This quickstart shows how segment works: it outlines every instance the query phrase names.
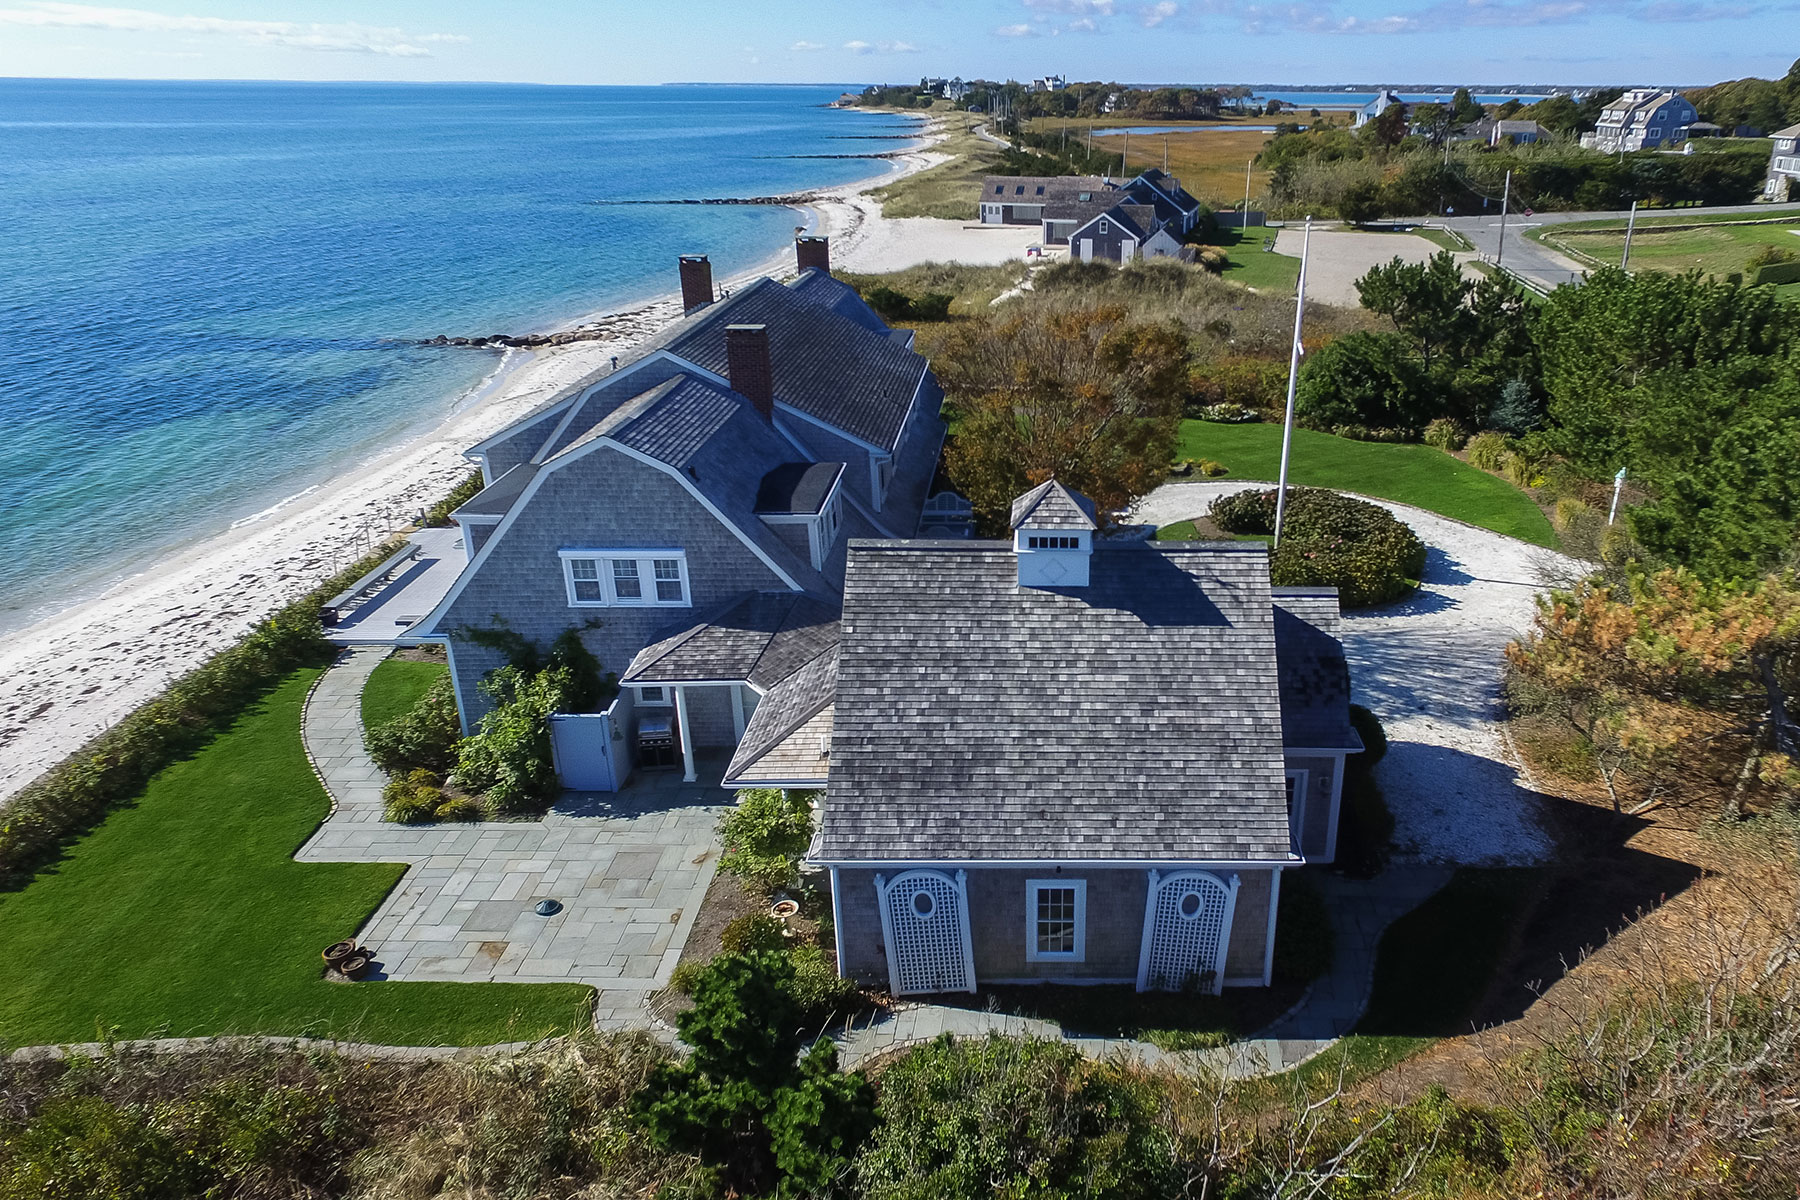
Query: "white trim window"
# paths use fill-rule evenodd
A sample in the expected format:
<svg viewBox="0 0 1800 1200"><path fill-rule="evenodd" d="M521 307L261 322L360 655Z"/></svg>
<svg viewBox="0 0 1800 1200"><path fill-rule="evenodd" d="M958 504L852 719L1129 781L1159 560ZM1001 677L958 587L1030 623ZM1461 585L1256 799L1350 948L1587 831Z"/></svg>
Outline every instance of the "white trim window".
<svg viewBox="0 0 1800 1200"><path fill-rule="evenodd" d="M564 550L559 552L570 607L648 606L692 607L685 554L683 550Z"/></svg>
<svg viewBox="0 0 1800 1200"><path fill-rule="evenodd" d="M1085 962L1085 880L1057 879L1038 879L1026 881L1026 958L1028 962Z"/></svg>
<svg viewBox="0 0 1800 1200"><path fill-rule="evenodd" d="M655 686L639 686L634 688L636 706L649 708L668 707L673 704L671 689L665 686L657 685Z"/></svg>
<svg viewBox="0 0 1800 1200"><path fill-rule="evenodd" d="M1285 772L1286 803L1290 830L1290 841L1292 852L1303 855L1303 829L1310 771L1303 769L1293 769Z"/></svg>

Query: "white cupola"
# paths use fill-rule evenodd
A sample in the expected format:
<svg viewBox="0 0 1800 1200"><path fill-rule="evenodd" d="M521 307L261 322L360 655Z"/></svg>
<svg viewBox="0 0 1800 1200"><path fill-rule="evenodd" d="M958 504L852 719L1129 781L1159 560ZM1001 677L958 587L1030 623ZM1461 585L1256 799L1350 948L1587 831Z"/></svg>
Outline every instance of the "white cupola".
<svg viewBox="0 0 1800 1200"><path fill-rule="evenodd" d="M1051 479L1014 500L1011 517L1017 566L1017 581L1020 586L1046 588L1087 587L1093 536L1098 527L1091 502Z"/></svg>

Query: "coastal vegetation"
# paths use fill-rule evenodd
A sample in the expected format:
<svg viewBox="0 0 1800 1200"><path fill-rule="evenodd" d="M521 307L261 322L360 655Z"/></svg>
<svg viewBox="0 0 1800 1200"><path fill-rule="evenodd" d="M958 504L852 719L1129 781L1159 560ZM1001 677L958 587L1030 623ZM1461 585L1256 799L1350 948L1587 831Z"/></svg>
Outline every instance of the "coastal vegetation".
<svg viewBox="0 0 1800 1200"><path fill-rule="evenodd" d="M992 172L1004 148L977 134L979 118L972 114L944 114L939 121L942 139L931 148L933 153L948 156L947 160L926 170L905 176L870 193L882 203L882 213L886 218L925 217L967 221L975 215L982 177Z"/></svg>
<svg viewBox="0 0 1800 1200"><path fill-rule="evenodd" d="M1388 511L1366 501L1320 489L1295 487L1289 489L1280 544L1274 548L1270 560L1271 583L1279 587L1336 587L1342 607L1350 609L1392 602L1416 590L1427 559L1423 541ZM1274 534L1278 492L1247 490L1214 499L1207 514L1217 528L1229 534Z"/></svg>
<svg viewBox="0 0 1800 1200"><path fill-rule="evenodd" d="M1765 215L1754 212L1732 216L1721 215L1702 219L1676 217L1644 218L1632 232L1630 264L1634 271L1655 270L1676 273L1695 271L1715 280L1735 278L1750 284L1773 282L1789 287L1784 297L1800 297L1800 246L1800 220L1773 221ZM1540 227L1527 235L1546 245L1592 265L1621 265L1627 228L1624 221L1595 221Z"/></svg>
<svg viewBox="0 0 1800 1200"><path fill-rule="evenodd" d="M1750 77L1718 83L1710 87L1683 92L1703 118L1729 130L1739 125L1748 125L1768 133L1800 122L1800 60L1796 60L1781 79L1773 80Z"/></svg>

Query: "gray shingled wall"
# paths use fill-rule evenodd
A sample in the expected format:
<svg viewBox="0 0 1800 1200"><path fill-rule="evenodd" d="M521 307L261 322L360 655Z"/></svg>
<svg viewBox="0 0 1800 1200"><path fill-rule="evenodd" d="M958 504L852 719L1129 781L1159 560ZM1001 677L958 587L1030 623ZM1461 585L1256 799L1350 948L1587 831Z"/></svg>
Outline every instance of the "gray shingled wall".
<svg viewBox="0 0 1800 1200"><path fill-rule="evenodd" d="M1302 852L1310 861L1325 861L1329 828L1332 789L1337 760L1330 757L1306 757L1289 755L1286 759L1287 769L1308 771L1302 834Z"/></svg>
<svg viewBox="0 0 1800 1200"><path fill-rule="evenodd" d="M583 641L609 671L622 671L638 651L702 609L748 590L786 587L741 541L707 512L679 483L661 471L603 447L573 465L547 475L491 555L470 578L439 627L448 633L467 626L490 627L495 614L503 614L512 630L546 645L569 626L598 618L603 627L583 633ZM565 548L663 548L686 549L693 607L591 608L569 606L558 550ZM499 655L464 643L453 658L471 723L490 707L475 689L479 679L502 661Z"/></svg>
<svg viewBox="0 0 1800 1200"><path fill-rule="evenodd" d="M1016 979L1136 979L1141 952L1148 870L1065 868L1059 876L1053 869L1008 869L969 870L970 926L977 976L979 980ZM1050 878L1087 879L1085 963L1034 963L1025 961L1025 881ZM843 974L861 983L886 987L888 974L874 879L879 872L891 880L900 870L843 869L839 873L839 905L834 917L844 942ZM1241 880L1227 961L1227 979L1262 978L1272 871L1247 870L1238 872Z"/></svg>
<svg viewBox="0 0 1800 1200"><path fill-rule="evenodd" d="M560 408L526 424L516 427L486 450L487 473L484 477L484 485L491 485L514 466L531 460L566 412L566 408Z"/></svg>
<svg viewBox="0 0 1800 1200"><path fill-rule="evenodd" d="M810 451L813 461L841 461L847 464L841 488L868 508L872 507L870 452L867 447L792 414L778 411L775 418L776 425L789 433ZM805 457L797 453L796 458Z"/></svg>

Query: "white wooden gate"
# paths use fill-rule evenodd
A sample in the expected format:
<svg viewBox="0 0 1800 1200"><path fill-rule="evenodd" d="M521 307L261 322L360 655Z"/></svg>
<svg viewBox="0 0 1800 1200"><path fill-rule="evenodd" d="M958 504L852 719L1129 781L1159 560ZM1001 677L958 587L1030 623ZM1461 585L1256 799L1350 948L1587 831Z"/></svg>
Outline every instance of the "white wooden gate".
<svg viewBox="0 0 1800 1200"><path fill-rule="evenodd" d="M878 874L875 880L889 967L891 993L897 995L976 991L967 906L966 874L960 870L952 877L939 871L921 869L905 872L889 882Z"/></svg>
<svg viewBox="0 0 1800 1200"><path fill-rule="evenodd" d="M1078 249L1080 261L1084 263L1091 262L1093 255L1093 240L1084 238L1079 241Z"/></svg>
<svg viewBox="0 0 1800 1200"><path fill-rule="evenodd" d="M613 719L608 713L592 714L555 714L550 717L554 767L564 788L573 791L614 792L624 783L623 774L617 770L612 734Z"/></svg>
<svg viewBox="0 0 1800 1200"><path fill-rule="evenodd" d="M1155 870L1150 872L1137 990L1176 990L1197 986L1216 994L1222 989L1239 877L1234 873L1227 882L1205 871L1180 871L1165 877Z"/></svg>

